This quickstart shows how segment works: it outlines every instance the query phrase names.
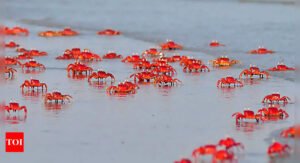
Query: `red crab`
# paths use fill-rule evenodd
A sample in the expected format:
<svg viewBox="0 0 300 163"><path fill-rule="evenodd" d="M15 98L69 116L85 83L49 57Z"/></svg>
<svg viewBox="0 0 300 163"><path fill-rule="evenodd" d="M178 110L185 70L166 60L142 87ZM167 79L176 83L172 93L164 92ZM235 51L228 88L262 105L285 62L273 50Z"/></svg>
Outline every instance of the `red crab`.
<svg viewBox="0 0 300 163"><path fill-rule="evenodd" d="M136 63L137 62L143 61L147 60L143 57L138 56L140 55L134 54L130 56L128 56L121 61L123 62Z"/></svg>
<svg viewBox="0 0 300 163"><path fill-rule="evenodd" d="M156 48L151 48L147 50L145 50L142 54L143 56L148 55L153 56L151 57L159 56L163 56L163 54L160 50L159 52Z"/></svg>
<svg viewBox="0 0 300 163"><path fill-rule="evenodd" d="M289 145L280 143L281 142L274 142L268 147L268 151L267 152L270 157L271 157L278 156L276 155L283 157L281 156L289 155L289 154L291 151L291 149Z"/></svg>
<svg viewBox="0 0 300 163"><path fill-rule="evenodd" d="M13 35L28 36L29 34L29 33L28 29L24 28L23 28L16 26L17 27L8 28L10 27L5 27L4 29L4 33L7 35Z"/></svg>
<svg viewBox="0 0 300 163"><path fill-rule="evenodd" d="M155 84L159 86L172 86L177 85L183 83L178 79L170 77L172 76L165 75L161 75L157 77L156 77L154 81L154 85Z"/></svg>
<svg viewBox="0 0 300 163"><path fill-rule="evenodd" d="M181 67L182 66L185 66L196 63L200 64L204 63L199 59L190 58L186 57L183 57L180 62Z"/></svg>
<svg viewBox="0 0 300 163"><path fill-rule="evenodd" d="M211 64L215 67L228 66L232 66L232 65L240 63L240 61L236 60L231 60L227 57L222 56L213 60L208 61L211 63L213 63Z"/></svg>
<svg viewBox="0 0 300 163"><path fill-rule="evenodd" d="M129 82L123 82L121 83L120 83L116 86L111 86L107 88L107 92L109 95L114 94L134 94L136 93L136 89L138 89L138 86L136 84Z"/></svg>
<svg viewBox="0 0 300 163"><path fill-rule="evenodd" d="M104 58L102 59L119 59L123 58L123 56L114 52L110 51L102 57Z"/></svg>
<svg viewBox="0 0 300 163"><path fill-rule="evenodd" d="M213 156L213 161L211 162L222 162L227 161L232 162L235 158L235 156L233 152L225 150L218 150L220 151L216 151Z"/></svg>
<svg viewBox="0 0 300 163"><path fill-rule="evenodd" d="M244 120L244 119L251 120L256 120L256 122L259 122L260 118L261 120L261 115L259 114L255 114L254 111L247 109L245 109L243 113L237 112L233 114L232 113L232 117L235 117L236 121L236 123L238 123Z"/></svg>
<svg viewBox="0 0 300 163"><path fill-rule="evenodd" d="M182 59L183 58L187 56L181 56L178 54L176 54L168 58L168 62L180 62Z"/></svg>
<svg viewBox="0 0 300 163"><path fill-rule="evenodd" d="M6 67L4 69L4 73L8 74L8 78L12 79L14 75L15 72L17 72L15 69Z"/></svg>
<svg viewBox="0 0 300 163"><path fill-rule="evenodd" d="M89 49L84 49L83 52L82 52L77 56L73 58L85 61L95 61L93 60L97 61L101 61L102 60L100 56L97 54L92 53Z"/></svg>
<svg viewBox="0 0 300 163"><path fill-rule="evenodd" d="M271 107L259 109L258 112L258 114L262 115L265 119L266 117L270 118L281 118L281 119L285 117L285 118L289 117L288 113L282 109L277 107L271 106Z"/></svg>
<svg viewBox="0 0 300 163"><path fill-rule="evenodd" d="M44 56L45 56L49 53L42 51L41 51L35 49L29 50L23 53L31 56L33 57Z"/></svg>
<svg viewBox="0 0 300 163"><path fill-rule="evenodd" d="M10 102L9 105L4 106L5 111L8 111L6 112L11 113L11 111L15 112L19 111L18 112L23 110L26 116L27 114L27 107L25 106L20 106L20 104L16 102Z"/></svg>
<svg viewBox="0 0 300 163"><path fill-rule="evenodd" d="M54 37L61 36L61 34L59 32L55 31L48 30L48 31L39 32L38 35L38 36L43 37Z"/></svg>
<svg viewBox="0 0 300 163"><path fill-rule="evenodd" d="M75 36L79 34L79 33L75 31L69 27L66 27L68 28L64 28L62 31L58 31L59 35L64 36Z"/></svg>
<svg viewBox="0 0 300 163"><path fill-rule="evenodd" d="M283 102L284 104L288 103L289 100L290 102L290 98L287 96L282 96L278 93L273 93L269 95L268 95L263 98L262 103L272 103L270 104L274 103L278 102L276 103Z"/></svg>
<svg viewBox="0 0 300 163"><path fill-rule="evenodd" d="M294 71L295 69L296 68L286 66L286 65L282 63L278 63L277 66L273 67L268 69L268 71Z"/></svg>
<svg viewBox="0 0 300 163"><path fill-rule="evenodd" d="M6 49L7 48L14 48L19 47L19 44L18 44L13 41L11 41L5 44Z"/></svg>
<svg viewBox="0 0 300 163"><path fill-rule="evenodd" d="M16 59L12 57L7 57L7 55L4 59L4 64L8 66L17 65L22 65L21 62L20 62Z"/></svg>
<svg viewBox="0 0 300 163"><path fill-rule="evenodd" d="M266 48L260 46L260 47L257 48L259 49L255 49L248 52L248 53L253 54L270 54L275 53L275 52Z"/></svg>
<svg viewBox="0 0 300 163"><path fill-rule="evenodd" d="M141 72L130 75L130 78L134 77L134 79L135 83L138 79L139 82L145 82L143 81L150 82L151 80L155 80L155 78L159 75L157 75L153 73L148 71L143 71L145 72Z"/></svg>
<svg viewBox="0 0 300 163"><path fill-rule="evenodd" d="M220 43L216 40L212 40L209 45L210 47L214 47L225 46L225 45Z"/></svg>
<svg viewBox="0 0 300 163"><path fill-rule="evenodd" d="M300 125L297 125L290 127L287 129L283 130L280 134L281 137L288 138L290 137L291 138L299 137L300 135Z"/></svg>
<svg viewBox="0 0 300 163"><path fill-rule="evenodd" d="M40 70L45 70L46 69L44 65L40 63L38 63L38 62L34 60L31 60L27 62L22 65L22 69L27 68L27 69L34 68L32 69L38 68Z"/></svg>
<svg viewBox="0 0 300 163"><path fill-rule="evenodd" d="M20 47L16 49L16 52L27 52L28 50L24 48Z"/></svg>
<svg viewBox="0 0 300 163"><path fill-rule="evenodd" d="M211 70L206 66L207 65L197 63L194 63L186 65L183 69L184 72L206 72L204 71L208 72Z"/></svg>
<svg viewBox="0 0 300 163"><path fill-rule="evenodd" d="M154 68L155 66L148 61L144 60L146 61L142 61L135 63L134 63L133 67L134 69L138 69L143 70L141 69L145 70L145 69L149 70Z"/></svg>
<svg viewBox="0 0 300 163"><path fill-rule="evenodd" d="M98 35L102 35L111 36L120 35L121 33L121 32L116 30L110 29L107 29L97 32Z"/></svg>
<svg viewBox="0 0 300 163"><path fill-rule="evenodd" d="M61 103L64 103L64 100L68 100L70 103L70 101L72 98L72 96L68 95L63 95L61 92L55 91L51 93L47 93L45 96L44 102L46 103L49 102L55 101L55 103L59 103L57 102L61 101Z"/></svg>
<svg viewBox="0 0 300 163"><path fill-rule="evenodd" d="M171 66L169 65L162 65L164 66L159 66L154 68L152 71L154 74L161 75L168 75L172 76L176 74L176 70Z"/></svg>
<svg viewBox="0 0 300 163"><path fill-rule="evenodd" d="M77 74L81 74L85 72L87 76L88 75L92 73L91 72L94 70L92 68L86 65L79 62L75 62L74 64L69 64L67 68L68 75L70 71L71 73L72 71L72 75L73 77L77 75Z"/></svg>
<svg viewBox="0 0 300 163"><path fill-rule="evenodd" d="M42 92L43 91L45 87L46 92L47 90L47 85L45 83L41 83L39 80L35 79L30 79L32 80L25 80L23 84L20 86L22 88L22 92L24 88L25 87L32 90L33 92L35 87L36 88L38 89L40 87L42 88Z"/></svg>
<svg viewBox="0 0 300 163"><path fill-rule="evenodd" d="M249 75L251 79L254 76L259 76L259 78L265 78L263 77L269 78L269 73L265 71L261 71L257 66L252 65L251 64L249 69L245 69L240 73L239 78L242 78L244 76L247 78L249 78Z"/></svg>
<svg viewBox="0 0 300 163"><path fill-rule="evenodd" d="M221 79L217 81L217 87L224 87L228 86L229 87L233 84L234 87L242 87L243 85L243 83L237 79L231 76L227 76L229 77L221 78Z"/></svg>
<svg viewBox="0 0 300 163"><path fill-rule="evenodd" d="M75 59L73 53L72 55L72 51L68 49L66 50L65 50L63 55L61 56L56 57L57 60L66 60Z"/></svg>
<svg viewBox="0 0 300 163"><path fill-rule="evenodd" d="M17 54L19 55L15 57L15 59L22 60L33 59L33 57L27 53L19 53L21 54Z"/></svg>
<svg viewBox="0 0 300 163"><path fill-rule="evenodd" d="M197 162L197 158L200 156L207 155L213 155L217 150L217 146L212 144L207 144L209 145L206 145L199 147L194 150L193 151L192 153L193 159L194 157Z"/></svg>
<svg viewBox="0 0 300 163"><path fill-rule="evenodd" d="M186 158L184 158L178 161L173 162L175 163L192 163L192 161Z"/></svg>
<svg viewBox="0 0 300 163"><path fill-rule="evenodd" d="M229 149L235 147L242 149L244 149L244 145L242 143L238 142L236 142L233 138L229 137L227 137L224 139L219 140L219 141L218 145L223 146L227 149Z"/></svg>
<svg viewBox="0 0 300 163"><path fill-rule="evenodd" d="M179 50L183 49L183 46L178 44L173 41L169 40L168 39L166 43L163 43L160 45L162 50L174 50L181 49Z"/></svg>
<svg viewBox="0 0 300 163"><path fill-rule="evenodd" d="M98 81L101 80L108 78L111 78L111 81L114 82L115 80L115 78L113 74L105 72L105 71L100 70L96 72L93 72L88 78L88 82L89 82L93 79L97 79Z"/></svg>

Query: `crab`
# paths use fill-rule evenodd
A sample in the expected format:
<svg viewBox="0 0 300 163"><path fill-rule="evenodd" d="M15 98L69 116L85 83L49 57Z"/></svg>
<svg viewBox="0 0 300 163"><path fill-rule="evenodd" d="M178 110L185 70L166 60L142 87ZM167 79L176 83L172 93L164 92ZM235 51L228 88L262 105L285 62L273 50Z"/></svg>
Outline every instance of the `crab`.
<svg viewBox="0 0 300 163"><path fill-rule="evenodd" d="M18 56L15 57L15 59L22 60L33 59L33 57L27 53L19 53Z"/></svg>
<svg viewBox="0 0 300 163"><path fill-rule="evenodd" d="M196 161L197 163L197 159L199 158L199 156L209 155L213 155L217 150L217 146L213 144L206 144L208 145L201 146L193 150L192 155L192 156Z"/></svg>
<svg viewBox="0 0 300 163"><path fill-rule="evenodd" d="M26 86L27 89L31 89L33 92L35 87L36 88L38 89L40 87L42 88L42 92L43 91L45 87L46 92L47 90L47 85L45 83L41 83L39 80L35 79L30 79L32 80L25 80L23 84L20 86L22 90L23 91Z"/></svg>
<svg viewBox="0 0 300 163"><path fill-rule="evenodd" d="M271 103L276 103L283 102L285 104L289 103L287 102L291 100L288 96L282 96L278 93L273 93L271 94L270 94L264 97L262 101L262 103L269 103L273 104Z"/></svg>
<svg viewBox="0 0 300 163"><path fill-rule="evenodd" d="M177 73L176 71L172 66L168 65L162 65L164 66L159 66L154 68L151 72L155 73L153 74L162 75L168 75L172 76L176 74Z"/></svg>
<svg viewBox="0 0 300 163"><path fill-rule="evenodd" d="M182 57L181 62L180 60L180 65L183 66L185 66L196 63L200 64L204 63L199 59L190 58L186 57Z"/></svg>
<svg viewBox="0 0 300 163"><path fill-rule="evenodd" d="M222 56L220 57L219 57L213 60L208 61L211 63L213 63L211 64L215 67L219 67L226 66L226 67L231 66L235 64L237 64L241 62L237 60L231 60L226 56Z"/></svg>
<svg viewBox="0 0 300 163"><path fill-rule="evenodd" d="M170 77L172 76L165 75L161 75L157 77L154 80L154 84L155 84L159 86L173 86L183 83L178 79Z"/></svg>
<svg viewBox="0 0 300 163"><path fill-rule="evenodd" d="M259 76L259 78L265 78L263 77L269 78L269 73L266 71L261 71L258 67L254 65L250 65L250 68L249 69L245 69L240 73L239 78L242 78L244 76L247 78L249 78L249 75L251 79L254 76Z"/></svg>
<svg viewBox="0 0 300 163"><path fill-rule="evenodd" d="M61 103L64 103L65 100L68 100L70 103L70 101L72 98L73 97L69 95L65 95L60 92L56 91L55 91L51 93L47 93L45 96L44 102L46 103L49 102L55 101L55 103L59 103L57 102L61 101Z"/></svg>
<svg viewBox="0 0 300 163"><path fill-rule="evenodd" d="M33 69L38 68L40 70L45 70L46 69L44 65L40 63L39 63L36 61L32 59L32 60L29 61L23 64L22 65L22 69L27 68L28 69L32 68Z"/></svg>
<svg viewBox="0 0 300 163"><path fill-rule="evenodd" d="M179 50L177 49L182 50L183 48L183 46L178 44L173 41L169 40L167 40L167 42L161 44L160 46L162 50Z"/></svg>
<svg viewBox="0 0 300 163"><path fill-rule="evenodd" d="M47 31L40 32L39 31L38 36L43 37L55 37L60 36L60 33L56 31L47 30Z"/></svg>
<svg viewBox="0 0 300 163"><path fill-rule="evenodd" d="M92 53L89 49L84 49L83 52L82 52L77 56L73 58L85 61L95 61L93 60L97 61L101 61L102 60L100 56L97 54Z"/></svg>
<svg viewBox="0 0 300 163"><path fill-rule="evenodd" d="M29 55L33 57L44 56L48 55L48 53L43 51L35 50L37 49L34 49L26 51L23 53Z"/></svg>
<svg viewBox="0 0 300 163"><path fill-rule="evenodd" d="M151 80L155 80L155 78L159 76L153 73L148 71L143 71L145 72L141 72L130 75L130 78L134 78L135 83L138 79L139 82L145 82L143 81L150 82Z"/></svg>
<svg viewBox="0 0 300 163"><path fill-rule="evenodd" d="M69 64L67 67L67 69L68 75L71 71L72 73L73 78L75 76L77 75L75 74L81 74L85 72L87 76L88 75L92 73L91 72L94 70L92 68L86 65L79 62L75 62L74 64Z"/></svg>
<svg viewBox="0 0 300 163"><path fill-rule="evenodd" d="M101 80L108 78L111 78L111 82L114 82L115 80L115 78L113 74L105 72L105 71L100 70L96 72L93 72L88 78L88 82L89 82L93 79L97 79L98 81Z"/></svg>
<svg viewBox="0 0 300 163"><path fill-rule="evenodd" d="M226 161L233 162L233 161L235 158L235 156L233 152L226 150L219 150L215 152L213 156L213 161L211 162L222 162Z"/></svg>
<svg viewBox="0 0 300 163"><path fill-rule="evenodd" d="M178 161L173 162L175 163L192 163L192 161L186 158L184 158Z"/></svg>
<svg viewBox="0 0 300 163"><path fill-rule="evenodd" d="M133 68L135 69L146 70L144 69L149 70L150 70L154 68L155 67L153 63L152 65L149 61L144 60L146 61L141 61L137 63L134 63Z"/></svg>
<svg viewBox="0 0 300 163"><path fill-rule="evenodd" d="M243 83L237 79L231 76L226 76L228 77L222 78L221 79L217 81L217 87L224 87L228 86L226 87L231 87L232 83L233 85L233 87L243 87Z"/></svg>
<svg viewBox="0 0 300 163"><path fill-rule="evenodd" d="M262 108L258 110L258 114L260 114L264 119L269 118L280 118L280 119L284 118L288 118L289 116L289 114L284 110L280 108L272 106L271 106L267 108Z"/></svg>
<svg viewBox="0 0 300 163"><path fill-rule="evenodd" d="M10 66L17 65L22 65L20 61L19 61L15 58L11 57L7 57L7 55L4 59L4 65Z"/></svg>
<svg viewBox="0 0 300 163"><path fill-rule="evenodd" d="M277 66L273 67L268 69L268 71L294 71L295 69L296 68L286 66L286 65L282 63L278 63Z"/></svg>
<svg viewBox="0 0 300 163"><path fill-rule="evenodd" d="M24 36L28 36L29 34L29 33L28 29L16 26L17 27L8 28L10 27L4 27L4 33L7 35L15 35Z"/></svg>
<svg viewBox="0 0 300 163"><path fill-rule="evenodd" d="M73 53L72 55L72 51L68 49L66 50L65 50L63 55L56 57L57 60L66 60L75 59Z"/></svg>
<svg viewBox="0 0 300 163"><path fill-rule="evenodd" d="M109 95L116 94L134 94L136 93L136 89L140 88L135 84L127 81L125 82L120 83L116 86L111 86L107 88L107 92Z"/></svg>
<svg viewBox="0 0 300 163"><path fill-rule="evenodd" d="M210 47L214 47L225 46L225 45L220 43L216 40L212 40L209 45Z"/></svg>
<svg viewBox="0 0 300 163"><path fill-rule="evenodd" d="M20 47L16 49L16 52L27 52L28 50L22 47Z"/></svg>
<svg viewBox="0 0 300 163"><path fill-rule="evenodd" d="M7 111L10 115L11 111L15 112L24 111L26 117L27 113L27 107L25 106L20 106L20 104L16 102L10 102L9 105L5 105L4 107L5 111Z"/></svg>
<svg viewBox="0 0 300 163"><path fill-rule="evenodd" d="M114 52L110 51L102 57L104 58L102 59L119 59L123 58L123 56Z"/></svg>
<svg viewBox="0 0 300 163"><path fill-rule="evenodd" d="M227 137L224 139L219 140L219 141L218 145L220 146L224 146L227 150L231 148L236 147L240 149L244 149L244 145L242 143L238 142L236 142L233 138L229 137Z"/></svg>
<svg viewBox="0 0 300 163"><path fill-rule="evenodd" d="M17 72L15 69L6 67L4 69L4 73L8 74L8 78L12 79L14 75L15 72Z"/></svg>
<svg viewBox="0 0 300 163"><path fill-rule="evenodd" d="M291 149L289 145L280 143L281 142L276 142L276 141L272 143L268 148L267 152L270 157L281 156L281 157L287 155L289 155L291 151Z"/></svg>
<svg viewBox="0 0 300 163"><path fill-rule="evenodd" d="M116 30L110 29L107 29L97 32L98 35L102 35L111 36L120 35L121 33L121 32Z"/></svg>
<svg viewBox="0 0 300 163"><path fill-rule="evenodd" d="M134 54L133 55L125 57L122 61L123 62L136 63L141 61L145 61L146 59L143 57L138 56L140 55Z"/></svg>
<svg viewBox="0 0 300 163"><path fill-rule="evenodd" d="M142 54L144 56L150 55L152 57L159 56L163 56L164 54L162 52L155 48L151 48L149 49L144 51Z"/></svg>
<svg viewBox="0 0 300 163"><path fill-rule="evenodd" d="M186 65L183 69L183 72L206 72L204 71L208 72L211 70L206 66L207 65L197 63L194 63Z"/></svg>
<svg viewBox="0 0 300 163"><path fill-rule="evenodd" d="M250 120L256 120L256 122L259 122L261 119L261 115L259 114L253 113L255 112L249 109L246 109L242 112L244 113L237 112L233 114L232 113L232 117L235 117L236 121L236 123L238 123L245 120L245 119Z"/></svg>
<svg viewBox="0 0 300 163"><path fill-rule="evenodd" d="M261 46L259 46L258 49L255 49L248 52L248 53L253 54L271 54L276 52L273 51L268 49Z"/></svg>
<svg viewBox="0 0 300 163"><path fill-rule="evenodd" d="M59 35L64 36L75 36L79 34L79 33L73 30L69 27L66 27L68 28L64 28L62 31L58 31Z"/></svg>
<svg viewBox="0 0 300 163"><path fill-rule="evenodd" d="M6 49L7 48L15 48L21 46L13 41L11 41L5 44Z"/></svg>
<svg viewBox="0 0 300 163"><path fill-rule="evenodd" d="M183 58L187 56L181 56L178 54L176 54L168 58L168 62L180 62L182 59Z"/></svg>
<svg viewBox="0 0 300 163"><path fill-rule="evenodd" d="M284 130L280 133L280 136L286 138L290 138L299 137L300 133L299 130L300 132L300 127L299 125L295 125L295 126L290 127Z"/></svg>

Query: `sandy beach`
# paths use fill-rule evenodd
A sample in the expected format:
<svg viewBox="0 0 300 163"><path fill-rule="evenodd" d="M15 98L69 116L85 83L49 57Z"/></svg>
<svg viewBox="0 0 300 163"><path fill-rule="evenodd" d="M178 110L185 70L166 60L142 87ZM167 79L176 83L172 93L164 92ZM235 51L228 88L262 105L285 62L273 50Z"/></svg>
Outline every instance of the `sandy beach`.
<svg viewBox="0 0 300 163"><path fill-rule="evenodd" d="M26 48L34 48L48 52L48 56L35 58L46 66L46 72L35 74L25 74L19 67L14 80L6 80L0 87L0 101L8 102L13 99L28 107L28 118L16 124L2 122L0 126L0 162L12 163L21 162L68 162L79 163L83 162L136 163L169 163L184 157L191 157L192 149L205 144L214 143L228 135L245 144L245 152L238 154L238 162L272 162L266 152L273 139L288 143L295 149L293 156L276 162L299 162L297 155L299 142L279 138L278 132L300 121L297 111L295 88L295 72L271 73L271 79L245 81L245 87L230 89L220 89L216 87L216 80L229 75L237 77L242 70L254 64L265 70L281 62L293 67L297 66L297 56L299 52L300 32L300 11L298 5L243 3L234 0L224 1L168 0L138 1L122 0L118 1L92 0L84 1L58 0L48 1L30 0L22 3L16 0L2 2L4 11L0 24L8 26L22 26L30 29L30 35L26 37L6 36L5 41L13 40ZM166 53L167 57L177 53L201 59L207 64L209 60L223 55L239 60L243 63L224 70L211 67L211 72L191 73L184 73L179 63L171 63L178 72L175 77L181 80L184 84L170 88L161 88L151 84L141 85L137 94L124 97L107 96L106 89L110 83L100 87L90 85L87 81L68 78L65 68L74 61L59 61L54 59L68 48L87 48L101 56L111 50L126 56L136 53L140 53L149 48L156 47L168 38L184 45L184 50ZM292 103L283 107L291 117L284 120L257 124L249 123L237 126L231 115L235 112L240 112L247 108L257 110L263 107L261 101L264 96L273 92L278 92L291 97ZM60 110L45 106L42 94L31 96L21 93L20 86L23 81L32 77L47 83L49 91L57 90L73 96L72 102L65 104ZM119 60L105 60L88 64L96 70L101 69L108 71L115 75L117 83L128 79L130 75L136 72L131 65L123 63ZM4 134L9 131L22 131L25 135L25 153L5 153ZM38 31L57 30L68 26L80 32L80 36L72 37L43 38L37 36ZM271 55L250 55L246 52L260 45L273 49L277 52ZM97 30L111 28L123 31L123 35L115 37L103 37L96 35ZM225 43L226 47L210 48L208 43L215 39ZM13 56L17 54L14 49L3 49L4 56ZM209 158L204 159L209 162Z"/></svg>

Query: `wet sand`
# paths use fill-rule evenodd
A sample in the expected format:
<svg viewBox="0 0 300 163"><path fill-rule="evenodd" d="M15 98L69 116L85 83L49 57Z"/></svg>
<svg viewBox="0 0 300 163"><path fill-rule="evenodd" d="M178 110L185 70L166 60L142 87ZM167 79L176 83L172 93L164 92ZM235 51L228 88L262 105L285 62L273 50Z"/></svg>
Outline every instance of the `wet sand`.
<svg viewBox="0 0 300 163"><path fill-rule="evenodd" d="M7 101L14 99L28 107L28 116L25 122L17 124L2 123L0 132L2 139L6 131L23 131L25 135L25 154L4 153L4 148L0 148L0 155L2 162L95 162L161 162L172 162L182 157L190 157L192 150L198 146L216 142L227 134L244 143L246 148L244 155L239 155L239 162L269 162L266 150L273 137L278 137L273 132L295 124L295 104L289 104L284 107L291 116L286 120L261 124L246 124L237 127L230 115L247 107L256 110L264 106L259 102L266 94L279 91L283 94L291 96L293 102L297 101L294 94L294 72L289 72L280 74L276 73L268 80L253 80L241 88L231 89L217 89L216 82L219 78L229 75L236 76L251 63L256 64L264 69L274 66L281 60L291 66L295 66L295 58L297 50L297 36L300 16L290 17L293 13L300 15L295 6L242 4L232 1L228 2L176 1L172 3L165 1L139 2L123 1L119 2L91 1L87 3L66 1L64 5L55 1L38 9L42 2L38 1L29 1L33 3L20 4L15 1L6 2L7 10L4 24L9 26L20 25L29 28L31 33L29 37L7 37L6 40L14 40L26 48L35 48L49 52L48 56L35 59L47 67L46 72L39 74L23 74L19 68L15 79L7 81L1 88L1 99ZM68 78L65 68L72 61L56 61L55 57L62 54L65 49L74 47L89 48L94 52L103 55L110 49L126 56L136 52L140 53L146 49L156 46L167 38L173 39L188 48L178 53L199 58L206 62L220 55L227 55L235 59L241 60L242 64L227 70L213 69L210 73L184 74L178 63L172 64L179 73L175 77L183 81L183 85L171 88L160 88L153 85L142 85L135 95L124 97L112 97L106 95L105 90L109 83L103 89L92 86L85 80L76 80ZM32 77L47 82L50 91L57 90L72 95L74 99L59 110L44 106L42 94L35 97L23 95L19 87L24 80ZM101 68L114 74L118 83L126 79L134 72L130 64L124 64L119 60L109 61L105 60L91 65L95 70ZM81 36L69 38L52 38L48 39L37 37L38 32L49 29L58 29L65 26L70 26L80 31ZM244 53L261 44L278 52L273 55L251 56ZM111 27L124 31L124 35L119 37L101 37L96 35L96 30ZM207 43L214 38L226 43L226 47L215 49L208 48ZM16 55L15 51L5 49L5 55ZM0 146L4 147L4 141L0 141ZM181 5L187 6L178 10ZM291 162L296 160L282 160Z"/></svg>

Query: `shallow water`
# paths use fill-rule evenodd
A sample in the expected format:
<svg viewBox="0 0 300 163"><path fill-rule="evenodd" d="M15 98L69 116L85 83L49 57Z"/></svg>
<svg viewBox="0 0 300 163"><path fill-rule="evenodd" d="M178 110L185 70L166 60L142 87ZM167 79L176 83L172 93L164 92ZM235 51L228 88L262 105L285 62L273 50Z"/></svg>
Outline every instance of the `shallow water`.
<svg viewBox="0 0 300 163"><path fill-rule="evenodd" d="M43 74L23 74L19 68L15 79L6 82L1 88L1 99L8 101L13 98L30 109L26 121L15 124L4 123L1 127L0 134L3 139L6 131L23 131L25 135L25 154L4 153L4 148L0 148L0 155L2 162L15 162L19 161L32 162L93 162L160 162L171 162L182 157L190 157L192 150L200 145L215 143L227 134L244 143L246 148L244 155L239 156L239 162L268 162L266 150L273 137L278 137L272 132L295 124L295 104L290 104L284 107L291 116L287 120L256 125L252 123L237 127L231 114L249 107L256 110L264 106L259 102L267 94L278 91L296 101L294 93L294 73L273 74L270 80L255 80L243 87L230 90L216 88L216 82L219 78L229 75L236 76L250 64L256 64L264 69L274 66L283 59L287 65L295 66L299 39L300 13L299 7L289 5L240 3L236 1L182 1L178 0L152 1L91 1L77 2L66 0L49 2L33 0L23 4L15 0L5 2L6 10L3 25L21 25L29 28L31 33L30 37L7 37L6 40L14 40L26 48L36 48L50 53L47 57L42 57L35 59L46 65L47 69ZM65 68L72 61L56 61L55 57L62 54L65 49L74 47L87 48L98 54L104 54L110 49L124 55L129 55L134 52L141 52L150 47L154 47L168 38L183 44L187 49L178 53L193 56L207 62L217 56L224 55L241 60L243 64L227 70L212 69L210 73L185 74L177 63L173 64L178 72L176 78L181 79L184 84L173 88L161 88L151 85L142 85L137 94L125 97L112 97L106 95L105 90L109 83L103 89L92 86L85 80L76 80L68 78ZM19 87L24 79L36 78L48 84L49 91L56 90L72 95L74 98L70 104L65 105L60 109L44 105L42 95L34 97L22 95ZM103 69L114 74L118 82L128 78L134 71L129 64L122 63L118 60L90 64L95 69ZM69 26L80 31L81 35L77 37L44 39L36 36L37 32L49 29L56 29ZM125 32L123 36L111 38L96 36L96 30L111 27ZM260 44L278 52L273 55L255 56L244 54L249 50L257 47ZM211 49L206 45L213 39L217 39L226 44L223 48ZM15 51L5 49L5 55L15 55ZM4 147L4 141L0 141L0 146Z"/></svg>

